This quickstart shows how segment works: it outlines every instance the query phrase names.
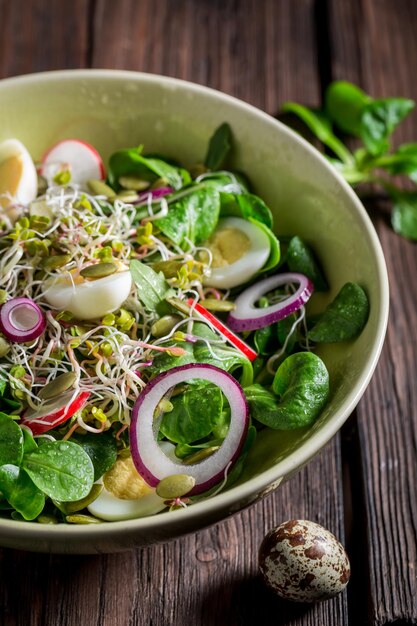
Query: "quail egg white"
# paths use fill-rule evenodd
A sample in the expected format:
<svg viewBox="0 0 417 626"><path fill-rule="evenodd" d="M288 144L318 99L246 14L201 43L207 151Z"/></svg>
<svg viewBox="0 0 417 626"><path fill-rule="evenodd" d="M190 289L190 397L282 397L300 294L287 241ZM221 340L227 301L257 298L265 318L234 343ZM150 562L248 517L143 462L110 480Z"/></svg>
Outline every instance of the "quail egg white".
<svg viewBox="0 0 417 626"><path fill-rule="evenodd" d="M270 243L267 235L254 223L238 217L228 217L220 220L214 233L210 239L204 246L210 250L212 257L211 274L203 280L205 285L222 289L228 289L244 283L251 279L265 264L270 254Z"/></svg>
<svg viewBox="0 0 417 626"><path fill-rule="evenodd" d="M15 203L27 204L36 198L37 192L37 174L35 166L29 153L23 144L19 141L15 139L8 139L0 144L0 210L5 213L13 222L18 218L19 213L13 205Z"/></svg>

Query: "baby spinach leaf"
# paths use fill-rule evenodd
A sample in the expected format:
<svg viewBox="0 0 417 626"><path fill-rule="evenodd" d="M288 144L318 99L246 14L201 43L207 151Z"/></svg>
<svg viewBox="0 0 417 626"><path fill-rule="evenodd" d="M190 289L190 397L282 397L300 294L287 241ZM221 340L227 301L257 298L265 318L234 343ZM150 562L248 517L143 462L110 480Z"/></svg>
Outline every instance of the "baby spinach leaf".
<svg viewBox="0 0 417 626"><path fill-rule="evenodd" d="M183 179L178 168L171 165L165 161L158 158L147 158L141 155L141 147L137 148L123 149L112 154L109 161L108 178L111 185L117 190L120 188L118 181L121 176L130 175L134 174L149 179L150 174L152 179L161 178L165 178L168 184L175 189L180 189L183 185Z"/></svg>
<svg viewBox="0 0 417 626"><path fill-rule="evenodd" d="M264 224L253 218L249 217L248 221L254 224L264 232L268 236L270 244L270 254L267 261L263 267L260 271L265 272L270 270L276 267L280 260L280 244L277 238L271 230Z"/></svg>
<svg viewBox="0 0 417 626"><path fill-rule="evenodd" d="M337 127L345 132L359 137L361 133L361 118L362 112L366 104L372 100L365 92L355 85L346 81L335 81L329 85L326 91L325 98L325 109L327 114Z"/></svg>
<svg viewBox="0 0 417 626"><path fill-rule="evenodd" d="M290 354L294 348L298 338L297 330L293 331L293 332L287 341L287 339L295 321L297 318L295 314L292 314L281 320L276 323L276 332L279 343L282 348L286 340L287 342L285 353Z"/></svg>
<svg viewBox="0 0 417 626"><path fill-rule="evenodd" d="M88 455L93 463L94 471L94 481L96 481L113 466L117 459L117 445L115 437L113 436L111 432L104 432L98 438L95 434L77 435L73 435L72 440L80 446Z"/></svg>
<svg viewBox="0 0 417 626"><path fill-rule="evenodd" d="M286 258L288 266L291 271L301 273L307 276L312 282L317 291L324 291L328 290L328 285L311 249L298 236L294 236L291 240L287 249L287 253Z"/></svg>
<svg viewBox="0 0 417 626"><path fill-rule="evenodd" d="M194 346L194 354L195 362L200 363L207 363L219 367L219 368L232 373L241 368L240 381L242 386L250 384L253 379L253 370L252 365L248 358L233 348L223 344L217 345L211 344L210 348L204 343L197 342Z"/></svg>
<svg viewBox="0 0 417 626"><path fill-rule="evenodd" d="M92 461L86 452L78 444L68 441L57 441L46 443L34 451L24 456L23 467L40 490L51 498L65 502L78 500L84 497L89 493L94 481L94 470Z"/></svg>
<svg viewBox="0 0 417 626"><path fill-rule="evenodd" d="M1 398L4 394L7 386L7 378L5 377L0 373L0 396Z"/></svg>
<svg viewBox="0 0 417 626"><path fill-rule="evenodd" d="M373 155L378 155L388 149L389 145L388 139L391 134L399 123L409 114L416 104L411 100L403 98L386 98L373 100L364 107L361 117L361 128L360 135L368 151Z"/></svg>
<svg viewBox="0 0 417 626"><path fill-rule="evenodd" d="M332 150L337 155L341 161L348 163L353 161L353 156L346 147L334 134L330 122L322 111L310 109L297 103L287 102L282 107L282 112L289 112L297 115L322 143Z"/></svg>
<svg viewBox="0 0 417 626"><path fill-rule="evenodd" d="M201 385L197 387L189 387L183 393L170 399L173 406L173 410L163 415L160 426L160 430L165 437L176 443L190 444L207 436L211 433L214 426L221 418L223 403L223 398L221 390L217 387L213 385Z"/></svg>
<svg viewBox="0 0 417 626"><path fill-rule="evenodd" d="M241 216L245 219L253 218L255 220L262 223L271 230L273 227L273 219L271 210L268 207L263 200L254 194L245 193L245 194L236 195L236 200L241 212Z"/></svg>
<svg viewBox="0 0 417 626"><path fill-rule="evenodd" d="M133 280L137 288L137 294L139 299L148 311L155 311L159 304L167 297L173 294L172 290L161 272L157 273L151 267L136 260L130 261L130 269Z"/></svg>
<svg viewBox="0 0 417 626"><path fill-rule="evenodd" d="M16 422L10 417L4 413L0 413L0 465L9 464L16 465L20 465L23 455L23 435L22 430Z"/></svg>
<svg viewBox="0 0 417 626"><path fill-rule="evenodd" d="M404 192L395 194L394 203L391 216L391 222L395 232L411 240L417 241L417 193L409 192L411 193Z"/></svg>
<svg viewBox="0 0 417 626"><path fill-rule="evenodd" d="M209 142L208 150L205 159L204 163L207 168L211 170L219 170L231 148L231 129L228 123L223 123L216 129Z"/></svg>
<svg viewBox="0 0 417 626"><path fill-rule="evenodd" d="M0 489L11 506L27 520L34 520L42 511L45 504L45 498L43 494L35 485L26 472L13 464L5 464L0 467Z"/></svg>
<svg viewBox="0 0 417 626"><path fill-rule="evenodd" d="M220 193L215 189L208 187L201 189L197 189L178 200L170 204L168 215L155 221L155 225L170 239L176 244L184 248L189 248L188 240L197 244L201 243L209 238L213 232L218 222L220 210Z"/></svg>
<svg viewBox="0 0 417 626"><path fill-rule="evenodd" d="M333 301L331 302L312 329L307 333L308 339L321 343L331 343L344 341L352 339L358 336L363 329L367 321L369 313L369 303L365 291L357 283L346 283L342 288Z"/></svg>
<svg viewBox="0 0 417 626"><path fill-rule="evenodd" d="M31 431L28 427L22 427L23 439L23 453L25 454L33 451L37 449L38 445L34 439L34 438Z"/></svg>
<svg viewBox="0 0 417 626"><path fill-rule="evenodd" d="M275 324L271 324L255 331L253 339L255 347L259 355L269 355L273 353L275 349L276 345L276 328Z"/></svg>
<svg viewBox="0 0 417 626"><path fill-rule="evenodd" d="M374 166L383 168L391 174L394 175L400 175L398 174L408 175L413 182L417 184L417 143L409 143L401 145L393 154L383 155L374 161Z"/></svg>
<svg viewBox="0 0 417 626"><path fill-rule="evenodd" d="M329 391L329 377L326 367L319 357L310 352L303 352L288 356L278 369L275 375L271 391L260 385L256 384L244 389L252 417L268 427L280 430L289 430L309 426L316 420L328 399Z"/></svg>
<svg viewBox="0 0 417 626"><path fill-rule="evenodd" d="M177 444L175 448L175 456L178 458L183 459L192 454L201 450L215 446L219 446L223 443L223 439L219 439L215 438L217 439L212 439L203 443L190 445L191 444Z"/></svg>

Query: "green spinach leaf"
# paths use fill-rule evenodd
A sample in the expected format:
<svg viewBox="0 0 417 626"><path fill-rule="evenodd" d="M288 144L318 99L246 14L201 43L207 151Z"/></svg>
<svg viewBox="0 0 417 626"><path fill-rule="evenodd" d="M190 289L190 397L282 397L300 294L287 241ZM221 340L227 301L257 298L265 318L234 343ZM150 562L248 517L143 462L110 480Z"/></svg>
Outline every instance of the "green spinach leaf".
<svg viewBox="0 0 417 626"><path fill-rule="evenodd" d="M342 288L333 301L331 302L312 329L307 333L308 339L320 343L331 343L344 341L352 339L358 336L363 329L367 321L369 313L369 303L365 291L357 283L346 283Z"/></svg>
<svg viewBox="0 0 417 626"><path fill-rule="evenodd" d="M23 455L23 435L22 430L11 417L3 413L0 413L0 465L9 464L16 465L20 465Z"/></svg>
<svg viewBox="0 0 417 626"><path fill-rule="evenodd" d="M325 98L325 109L328 116L336 125L339 128L345 132L359 137L361 133L361 118L364 107L372 98L355 85L346 81L335 81L329 85L326 91Z"/></svg>
<svg viewBox="0 0 417 626"><path fill-rule="evenodd" d="M95 434L75 435L71 439L80 446L87 453L91 460L94 468L94 481L96 481L115 464L117 457L117 445L115 437L109 432L104 432L98 438Z"/></svg>
<svg viewBox="0 0 417 626"><path fill-rule="evenodd" d="M109 182L117 191L120 187L118 181L121 176L132 175L132 174L140 176L146 179L154 180L157 178L165 178L168 184L177 190L183 186L183 179L180 170L161 159L157 158L147 158L141 155L141 147L137 148L125 149L116 152L111 155L109 162L108 176Z"/></svg>
<svg viewBox="0 0 417 626"><path fill-rule="evenodd" d="M207 168L211 170L219 170L231 148L231 129L228 123L222 123L216 130L210 139L207 154L204 163Z"/></svg>
<svg viewBox="0 0 417 626"><path fill-rule="evenodd" d="M94 470L92 461L83 448L75 443L67 441L47 442L34 451L24 456L23 467L37 487L44 493L54 499L62 501L74 501L83 498L90 492L94 479Z"/></svg>
<svg viewBox="0 0 417 626"><path fill-rule="evenodd" d="M0 489L11 506L27 520L34 520L42 511L45 504L45 498L43 494L35 485L26 472L14 464L5 464L0 467Z"/></svg>
<svg viewBox="0 0 417 626"><path fill-rule="evenodd" d="M220 192L210 186L202 189L197 189L178 200L170 204L169 211L167 216L159 219L154 222L162 232L166 236L176 244L186 249L189 247L188 240L195 244L199 244L208 239L213 232L218 222L220 211Z"/></svg>
<svg viewBox="0 0 417 626"><path fill-rule="evenodd" d="M155 311L160 303L167 297L174 293L166 281L162 272L156 273L151 267L136 260L130 261L130 269L133 280L137 288L137 294L139 299L148 311Z"/></svg>
<svg viewBox="0 0 417 626"><path fill-rule="evenodd" d="M298 236L294 236L291 240L287 249L286 259L288 266L291 271L301 273L307 276L312 282L317 291L324 291L328 290L328 285L322 271L319 266L311 249Z"/></svg>
<svg viewBox="0 0 417 626"><path fill-rule="evenodd" d="M160 430L164 436L175 443L190 444L202 439L210 434L213 428L221 418L223 403L223 398L221 390L217 386L204 384L197 387L189 387L183 393L170 399L173 406L173 410L163 415L160 426Z"/></svg>
<svg viewBox="0 0 417 626"><path fill-rule="evenodd" d="M277 238L271 230L264 224L253 218L249 218L248 222L249 221L254 224L264 232L268 236L270 244L270 254L268 260L260 271L263 272L269 271L275 268L278 264L280 260L280 244Z"/></svg>
<svg viewBox="0 0 417 626"><path fill-rule="evenodd" d="M401 193L396 193L394 197L394 204L392 209L391 220L392 225L395 232L413 241L417 241L417 193L413 192L405 192Z"/></svg>
<svg viewBox="0 0 417 626"><path fill-rule="evenodd" d="M373 100L364 107L361 117L361 128L360 135L368 151L373 155L378 155L388 149L389 145L389 137L396 127L411 111L416 104L411 100L403 98L387 98Z"/></svg>

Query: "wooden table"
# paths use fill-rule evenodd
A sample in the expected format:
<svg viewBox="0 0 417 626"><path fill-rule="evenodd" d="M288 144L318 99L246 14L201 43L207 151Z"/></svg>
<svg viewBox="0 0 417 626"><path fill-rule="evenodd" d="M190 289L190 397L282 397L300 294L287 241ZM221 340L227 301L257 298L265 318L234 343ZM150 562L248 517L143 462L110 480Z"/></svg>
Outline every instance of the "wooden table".
<svg viewBox="0 0 417 626"><path fill-rule="evenodd" d="M237 625L359 626L363 624L417 624L416 588L417 464L417 311L417 247L393 234L383 211L372 215L386 255L391 285L391 317L385 346L377 371L355 414L319 456L277 492L245 512L207 530L171 543L120 555L62 557L0 550L0 623L7 625L37 626L144 625L164 626ZM409 0L95 0L0 0L0 77L61 68L122 68L170 75L211 86L249 102L274 115L288 98L317 106L328 81L342 78L356 82L375 96L401 95L417 99L417 1ZM296 517L318 521L346 542L354 570L347 592L333 600L312 607L287 604L276 599L257 579L257 550L264 533L279 522ZM398 141L417 141L417 112L412 114L397 135Z"/></svg>

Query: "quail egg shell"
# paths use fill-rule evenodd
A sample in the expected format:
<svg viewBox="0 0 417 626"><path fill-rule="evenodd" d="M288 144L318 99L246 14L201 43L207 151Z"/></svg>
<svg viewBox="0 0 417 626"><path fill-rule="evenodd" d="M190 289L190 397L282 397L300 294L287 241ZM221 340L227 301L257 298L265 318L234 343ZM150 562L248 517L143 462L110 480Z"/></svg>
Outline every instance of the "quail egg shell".
<svg viewBox="0 0 417 626"><path fill-rule="evenodd" d="M262 543L259 552L259 564L260 572L266 584L280 596L288 600L300 602L315 602L328 599L336 595L346 587L350 576L350 564L346 553L343 547L333 534L318 524L307 520L291 520L282 524L268 533Z"/></svg>

